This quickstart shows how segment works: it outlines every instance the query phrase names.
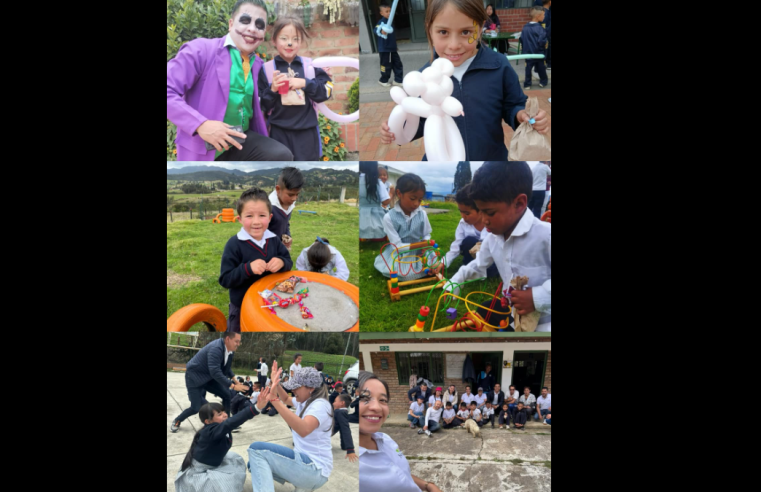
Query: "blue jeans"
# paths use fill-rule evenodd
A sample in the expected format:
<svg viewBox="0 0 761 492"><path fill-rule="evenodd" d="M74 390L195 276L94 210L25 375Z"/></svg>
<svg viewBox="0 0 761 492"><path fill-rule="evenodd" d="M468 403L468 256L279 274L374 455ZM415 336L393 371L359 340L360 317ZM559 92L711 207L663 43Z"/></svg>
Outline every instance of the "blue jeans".
<svg viewBox="0 0 761 492"><path fill-rule="evenodd" d="M324 485L328 480L306 454L300 453L295 453L293 449L277 444L261 442L255 442L250 445L248 451L253 491L258 492L274 492L274 480L282 484L286 481L294 485L296 492L315 490Z"/></svg>
<svg viewBox="0 0 761 492"><path fill-rule="evenodd" d="M538 410L534 417L536 420L540 420L540 412L541 414L541 419L542 419L547 416L546 415L550 414L550 410L548 409L544 409L542 410Z"/></svg>
<svg viewBox="0 0 761 492"><path fill-rule="evenodd" d="M547 419L547 423L548 425L552 425L551 420L552 419Z"/></svg>
<svg viewBox="0 0 761 492"><path fill-rule="evenodd" d="M413 425L418 426L418 425L422 426L421 419L422 421L423 415L424 414L416 414L415 413L416 417L414 417L408 414L407 416L407 420L411 422Z"/></svg>
<svg viewBox="0 0 761 492"><path fill-rule="evenodd" d="M427 422L428 430L432 433L437 431L441 428L440 427L439 423L433 420L431 420Z"/></svg>

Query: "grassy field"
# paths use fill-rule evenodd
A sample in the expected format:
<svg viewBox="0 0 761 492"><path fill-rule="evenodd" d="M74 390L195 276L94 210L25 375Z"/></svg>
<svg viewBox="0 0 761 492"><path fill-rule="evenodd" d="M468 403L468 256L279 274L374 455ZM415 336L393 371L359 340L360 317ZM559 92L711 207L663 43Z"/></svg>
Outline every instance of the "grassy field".
<svg viewBox="0 0 761 492"><path fill-rule="evenodd" d="M193 303L204 303L214 305L227 315L229 299L228 291L218 284L221 258L226 242L240 230L240 223L214 224L210 221L193 220L167 224L167 318L178 309ZM357 286L359 280L358 257L358 208L335 203L311 203L303 208L297 205L291 217L291 230L293 239L292 256L294 263L303 248L313 243L316 236L326 237L343 254L350 272L349 282ZM308 214L298 215L298 209L316 211L317 215ZM193 328L204 330L204 326L200 324Z"/></svg>
<svg viewBox="0 0 761 492"><path fill-rule="evenodd" d="M379 254L382 243L360 243L359 263L361 276L360 281L361 332L394 331L405 332L414 325L421 306L425 303L429 292L423 292L402 297L400 301L390 302L386 278L374 268L375 257ZM433 230L432 239L437 240L443 254L449 251L451 243L454 241L456 228L461 218L455 203L432 202L431 207L451 210L447 214L428 215ZM500 279L489 279L484 282L474 282L463 287L462 297L469 292L476 291L495 292ZM425 330L430 331L434 310L441 291L437 289L430 297L428 306L431 310ZM446 277L451 278L463 263L459 256L447 269ZM437 315L436 329L453 324L442 312ZM461 316L466 312L464 303L460 303L457 313ZM486 297L478 296L480 301L486 301Z"/></svg>

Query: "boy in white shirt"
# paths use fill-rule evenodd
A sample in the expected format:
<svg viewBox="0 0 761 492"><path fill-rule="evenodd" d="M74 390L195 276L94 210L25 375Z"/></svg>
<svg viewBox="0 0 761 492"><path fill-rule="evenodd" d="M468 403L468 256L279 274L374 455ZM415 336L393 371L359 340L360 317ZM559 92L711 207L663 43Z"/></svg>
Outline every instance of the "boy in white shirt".
<svg viewBox="0 0 761 492"><path fill-rule="evenodd" d="M455 427L457 425L456 420L456 413L452 406L452 402L446 402L446 407L442 414L443 424L443 428L447 429Z"/></svg>
<svg viewBox="0 0 761 492"><path fill-rule="evenodd" d="M422 426L424 424L421 423L423 416L425 412L425 407L423 403L423 395L418 395L417 400L411 403L407 418L410 423L410 428L414 429L418 425Z"/></svg>
<svg viewBox="0 0 761 492"><path fill-rule="evenodd" d="M457 414L457 417L455 421L460 427L464 427L464 422L470 417L470 413L465 402L460 402L460 409Z"/></svg>
<svg viewBox="0 0 761 492"><path fill-rule="evenodd" d="M528 208L528 201L532 193L533 177L528 164L522 161L510 162L485 162L474 175L470 195L479 209L488 234L482 244L474 262L462 266L447 285L446 290L453 291L453 284L484 277L489 266L496 265L503 282L503 288L508 289L513 278L520 276L528 277L527 289L522 291L512 290L510 299L513 311L523 317L535 311L540 314L536 331L551 332L551 224L536 219ZM501 320L512 321L492 313L489 324L498 325ZM486 309L478 309L479 315L486 316ZM509 325L505 331L515 331Z"/></svg>
<svg viewBox="0 0 761 492"><path fill-rule="evenodd" d="M479 427L483 427L484 423L481 412L478 409L474 400L469 406L469 417L475 421Z"/></svg>
<svg viewBox="0 0 761 492"><path fill-rule="evenodd" d="M482 417L484 424L491 423L491 427L494 428L494 410L493 406L491 402L487 402L482 412Z"/></svg>
<svg viewBox="0 0 761 492"><path fill-rule="evenodd" d="M418 434L422 434L424 432L428 437L432 437L432 433L438 431L440 427L439 423L443 412L441 401L436 401L436 402L434 407L430 407L426 412L423 429L418 429Z"/></svg>

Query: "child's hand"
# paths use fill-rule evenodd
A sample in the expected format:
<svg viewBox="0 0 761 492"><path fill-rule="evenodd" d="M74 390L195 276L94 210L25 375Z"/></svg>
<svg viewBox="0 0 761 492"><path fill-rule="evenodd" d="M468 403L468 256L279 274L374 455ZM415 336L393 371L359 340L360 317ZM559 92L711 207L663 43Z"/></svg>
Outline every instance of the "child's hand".
<svg viewBox="0 0 761 492"><path fill-rule="evenodd" d="M550 122L547 114L545 110L540 110L534 119L535 119L535 123L532 126L535 130L544 135L549 131L550 127ZM518 113L517 118L519 124L530 121L531 119L527 112L523 110Z"/></svg>
<svg viewBox="0 0 761 492"><path fill-rule="evenodd" d="M259 275L263 274L267 269L268 264L263 260L259 259L259 260L252 261L250 264L251 269L254 274Z"/></svg>
<svg viewBox="0 0 761 492"><path fill-rule="evenodd" d="M268 400L270 389L269 387L264 387L259 394L259 397L255 406L259 412L265 407Z"/></svg>
<svg viewBox="0 0 761 492"><path fill-rule="evenodd" d="M288 74L282 74L278 71L273 72L273 81L271 86L271 90L276 93L279 92L279 87L282 85L283 81L288 80Z"/></svg>
<svg viewBox="0 0 761 492"><path fill-rule="evenodd" d="M304 89L306 84L306 80L301 78L294 78L290 79L290 88L295 90Z"/></svg>
<svg viewBox="0 0 761 492"><path fill-rule="evenodd" d="M381 143L388 144L392 143L395 139L395 135L391 132L387 122L382 124L380 132L381 136Z"/></svg>
<svg viewBox="0 0 761 492"><path fill-rule="evenodd" d="M427 490L429 492L442 492L436 485L432 483L428 483Z"/></svg>
<svg viewBox="0 0 761 492"><path fill-rule="evenodd" d="M273 259L269 261L266 265L266 270L271 272L274 273L278 271L284 267L284 261L279 258L273 258Z"/></svg>
<svg viewBox="0 0 761 492"><path fill-rule="evenodd" d="M381 34L383 35L387 35L387 33L385 31L381 30Z"/></svg>
<svg viewBox="0 0 761 492"><path fill-rule="evenodd" d="M350 453L346 455L346 459L353 463L357 462L359 459L359 457L354 453Z"/></svg>
<svg viewBox="0 0 761 492"><path fill-rule="evenodd" d="M529 288L524 291L518 291L516 290L511 293L511 299L516 312L520 315L527 315L535 311L535 307L533 297L532 288Z"/></svg>

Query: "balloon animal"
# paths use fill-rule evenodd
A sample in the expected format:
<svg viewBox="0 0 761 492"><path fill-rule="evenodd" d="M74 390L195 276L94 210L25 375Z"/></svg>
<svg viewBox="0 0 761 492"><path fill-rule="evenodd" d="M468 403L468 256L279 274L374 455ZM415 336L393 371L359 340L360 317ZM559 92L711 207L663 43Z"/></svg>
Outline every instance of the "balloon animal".
<svg viewBox="0 0 761 492"><path fill-rule="evenodd" d="M439 58L422 72L414 71L407 74L403 82L403 87L393 87L390 92L392 99L397 103L388 120L389 129L395 136L395 143L402 145L410 142L417 132L421 117L426 118L424 131L426 155L429 161L462 161L467 158L462 137L453 117L464 116L463 107L460 101L451 96L453 89L452 75L454 71L454 65L447 59Z"/></svg>
<svg viewBox="0 0 761 492"><path fill-rule="evenodd" d="M387 35L394 32L392 25L394 18L396 9L398 4L398 0L394 0L389 17L388 22L379 24L376 28L376 34L382 38L387 39Z"/></svg>

